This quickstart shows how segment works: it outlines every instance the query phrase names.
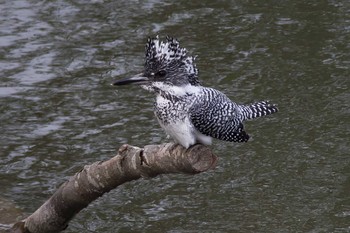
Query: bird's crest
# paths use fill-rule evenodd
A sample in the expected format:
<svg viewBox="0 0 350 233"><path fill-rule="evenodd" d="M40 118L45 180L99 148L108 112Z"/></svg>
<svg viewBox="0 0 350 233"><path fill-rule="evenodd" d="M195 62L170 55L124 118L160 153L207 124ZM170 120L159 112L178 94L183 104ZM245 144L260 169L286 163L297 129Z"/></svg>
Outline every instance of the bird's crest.
<svg viewBox="0 0 350 233"><path fill-rule="evenodd" d="M165 42L159 40L159 35L154 38L149 38L146 45L145 53L146 57L145 66L152 66L153 63L159 63L163 65L168 65L174 62L179 62L183 64L187 73L188 73L189 81L192 85L199 85L198 76L198 70L195 64L195 57L187 56L187 52L186 48L181 48L177 39L167 36Z"/></svg>

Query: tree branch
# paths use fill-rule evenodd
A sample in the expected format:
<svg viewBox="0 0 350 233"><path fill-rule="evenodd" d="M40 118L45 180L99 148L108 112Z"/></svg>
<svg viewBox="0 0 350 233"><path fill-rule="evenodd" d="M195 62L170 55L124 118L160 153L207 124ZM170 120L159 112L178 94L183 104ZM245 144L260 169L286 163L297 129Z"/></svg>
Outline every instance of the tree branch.
<svg viewBox="0 0 350 233"><path fill-rule="evenodd" d="M86 166L59 187L59 188L45 203L26 219L13 225L11 232L25 233L53 233L62 231L67 227L70 220L90 203L107 192L126 182L144 177L154 177L160 174L178 173L195 174L202 172L215 167L217 158L208 147L198 144L191 147L187 150L182 146L170 143L159 145L149 145L142 148L126 145L121 146L116 156L104 162L97 162Z"/></svg>

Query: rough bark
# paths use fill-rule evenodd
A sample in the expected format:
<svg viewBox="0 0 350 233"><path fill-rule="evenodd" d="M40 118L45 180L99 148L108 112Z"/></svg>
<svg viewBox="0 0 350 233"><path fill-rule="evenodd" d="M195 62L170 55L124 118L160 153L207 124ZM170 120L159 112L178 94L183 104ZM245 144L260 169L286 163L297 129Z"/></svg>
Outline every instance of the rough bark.
<svg viewBox="0 0 350 233"><path fill-rule="evenodd" d="M86 207L93 201L107 192L126 182L144 177L154 177L160 174L178 173L195 174L205 171L214 167L216 163L217 157L213 154L209 148L202 145L196 145L186 149L179 145L170 143L159 145L151 145L140 148L127 145L123 145L119 150L116 156L106 161L84 166L84 168L59 187L59 188L45 203L26 219L13 225L11 232L30 233L49 233L59 232L63 230L68 226L68 222L80 211Z"/></svg>

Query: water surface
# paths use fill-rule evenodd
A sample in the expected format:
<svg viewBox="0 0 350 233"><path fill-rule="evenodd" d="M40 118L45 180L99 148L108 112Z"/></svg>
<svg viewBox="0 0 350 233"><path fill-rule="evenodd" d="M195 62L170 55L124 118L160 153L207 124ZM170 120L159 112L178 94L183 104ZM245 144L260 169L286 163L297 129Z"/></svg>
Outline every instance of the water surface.
<svg viewBox="0 0 350 233"><path fill-rule="evenodd" d="M350 7L347 1L221 1L217 2L203 1L197 3L184 1L75 1L17 1L0 3L0 153L0 198L22 210L23 215L32 213L70 176L81 169L83 165L110 158L123 143L139 146L162 143L168 141L154 118L152 111L152 95L135 87L112 88L109 84L116 79L135 74L141 70L144 60L144 46L148 36L174 36L194 55L198 55L197 62L202 84L221 90L239 104L268 99L278 104L281 112L272 116L246 123L246 129L253 139L245 145L216 141L212 147L220 159L216 170L194 176L170 175L127 183L101 198L77 215L66 232L350 232L349 88L350 46Z"/></svg>

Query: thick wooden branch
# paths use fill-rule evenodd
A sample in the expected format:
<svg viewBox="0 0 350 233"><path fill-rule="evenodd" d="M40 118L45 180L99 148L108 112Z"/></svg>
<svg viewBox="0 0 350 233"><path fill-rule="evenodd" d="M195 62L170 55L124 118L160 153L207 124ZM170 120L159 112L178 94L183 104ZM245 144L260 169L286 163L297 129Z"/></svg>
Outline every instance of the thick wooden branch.
<svg viewBox="0 0 350 233"><path fill-rule="evenodd" d="M119 150L117 155L109 160L102 162L97 162L91 165L87 165L63 184L59 188L44 204L31 215L23 221L14 224L11 232L30 233L49 233L59 232L63 230L68 226L68 222L80 211L93 201L107 192L126 182L144 177L154 177L160 174L178 173L195 174L205 171L214 167L216 163L217 157L213 154L209 148L202 145L196 145L186 150L184 147L170 143L159 145L151 145L140 148L127 145L123 145Z"/></svg>

